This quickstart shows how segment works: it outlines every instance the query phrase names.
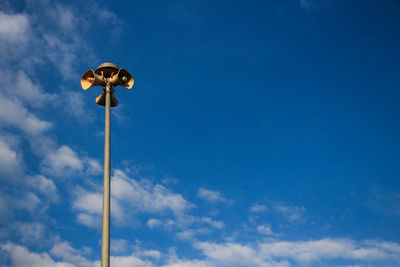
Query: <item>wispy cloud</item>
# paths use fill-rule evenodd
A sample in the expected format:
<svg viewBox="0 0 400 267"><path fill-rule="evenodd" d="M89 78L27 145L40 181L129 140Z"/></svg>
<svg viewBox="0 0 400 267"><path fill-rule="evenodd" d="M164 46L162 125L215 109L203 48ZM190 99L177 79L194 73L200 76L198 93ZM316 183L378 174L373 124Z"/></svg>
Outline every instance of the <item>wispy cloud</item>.
<svg viewBox="0 0 400 267"><path fill-rule="evenodd" d="M273 233L271 229L271 226L269 225L258 225L257 228L257 232L263 235L273 235Z"/></svg>
<svg viewBox="0 0 400 267"><path fill-rule="evenodd" d="M268 211L268 210L267 206L256 203L257 204L252 205L250 208L250 212L257 213L263 213Z"/></svg>
<svg viewBox="0 0 400 267"><path fill-rule="evenodd" d="M124 240L120 244L123 251L127 245L126 254L111 257L112 264L119 266L157 266L161 267L174 266L205 266L209 267L218 266L285 266L310 265L324 260L329 266L329 261L345 260L351 262L377 266L391 266L400 260L400 245L392 242L366 241L359 242L349 239L323 239L307 241L288 241L275 239L265 242L256 242L247 243L231 242L219 243L194 241L193 247L201 253L201 258L188 260L177 256L174 249L170 249L166 255L156 250L148 250ZM73 248L68 242L57 240L49 252L38 253L29 251L26 247L10 243L2 244L1 249L10 259L13 266L25 266L24 263L29 262L29 266L68 266L83 267L99 265L99 261L93 262L87 259L92 250L84 247L80 249ZM203 230L200 229L181 233L187 237Z"/></svg>
<svg viewBox="0 0 400 267"><path fill-rule="evenodd" d="M203 217L199 219L200 221L209 225L215 228L219 229L223 229L224 227L224 223L221 221L213 220L212 218L208 217Z"/></svg>
<svg viewBox="0 0 400 267"><path fill-rule="evenodd" d="M29 21L28 17L24 14L7 14L1 11L0 12L0 40L3 40L3 42L15 43L20 42L24 42L29 36Z"/></svg>
<svg viewBox="0 0 400 267"><path fill-rule="evenodd" d="M47 155L43 162L45 171L57 175L61 175L67 173L68 171L72 171L76 170L79 171L83 170L83 162L72 149L64 145L52 152Z"/></svg>
<svg viewBox="0 0 400 267"><path fill-rule="evenodd" d="M192 240L195 236L203 234L207 234L211 232L209 228L197 228L195 229L187 229L177 233L177 237L182 240Z"/></svg>
<svg viewBox="0 0 400 267"><path fill-rule="evenodd" d="M198 197L206 201L214 203L219 203L217 202L224 203L232 203L233 201L228 199L224 197L223 196L220 192L207 189L203 188L201 188L198 190L197 197Z"/></svg>
<svg viewBox="0 0 400 267"><path fill-rule="evenodd" d="M358 243L352 240L344 239L323 239L312 241L300 241L294 242L277 240L256 245L245 245L238 243L222 243L222 244L203 242L195 243L195 248L199 249L210 259L216 262L216 265L221 264L223 265L230 264L242 266L262 266L270 264L274 266L291 266L290 261L293 260L300 263L309 263L318 261L323 259L328 260L338 259L359 260L367 262L374 261L395 261L400 259L398 252L400 251L400 245L396 243L370 241Z"/></svg>
<svg viewBox="0 0 400 267"><path fill-rule="evenodd" d="M46 227L43 223L35 222L15 222L13 226L14 230L17 234L17 235L20 239L21 244L35 245L39 247L38 244L44 244L47 242L43 242L46 238Z"/></svg>
<svg viewBox="0 0 400 267"><path fill-rule="evenodd" d="M50 204L58 201L59 197L57 188L53 181L42 175L25 175L20 179L24 181L15 181L10 184L3 184L3 192L0 192L0 201L5 205L6 211L4 212L3 219L10 220L14 212L24 210L36 215L38 218L45 213Z"/></svg>
<svg viewBox="0 0 400 267"><path fill-rule="evenodd" d="M21 176L22 170L25 168L21 157L22 157L16 150L12 148L9 142L9 138L0 136L0 175L6 175L7 177L12 174L13 176L18 175L16 176Z"/></svg>
<svg viewBox="0 0 400 267"><path fill-rule="evenodd" d="M111 180L112 194L112 214L116 220L121 223L132 217L134 213L145 213L149 214L170 212L176 217L180 216L193 206L179 194L172 192L162 185L158 184L150 184L145 181L141 183L129 177L121 170L115 170ZM78 218L87 225L93 220L88 219L92 216L99 216L101 213L101 203L102 196L100 191L88 191L81 188L76 200L73 205L80 213ZM158 225L155 221L148 223L150 227L154 227Z"/></svg>
<svg viewBox="0 0 400 267"><path fill-rule="evenodd" d="M381 260L394 260L399 259L400 245L396 243L370 241L359 243L352 240L344 239L321 239L323 240L290 242L288 241L282 241L260 244L260 250L265 256L290 258L299 262L309 262L324 259L346 259L370 261Z"/></svg>
<svg viewBox="0 0 400 267"><path fill-rule="evenodd" d="M286 261L278 262L274 261L270 259L264 259L262 255L260 255L256 248L254 248L251 246L238 243L225 243L221 244L205 242L199 242L194 244L194 247L199 250L207 257L208 261L212 262L212 266L268 266L269 264L273 264L273 266L290 266Z"/></svg>
<svg viewBox="0 0 400 267"><path fill-rule="evenodd" d="M305 208L301 206L289 206L282 203L276 203L274 206L275 211L280 214L289 221L291 222L295 222L302 218L303 215L305 211Z"/></svg>
<svg viewBox="0 0 400 267"><path fill-rule="evenodd" d="M44 91L41 87L37 82L33 82L31 78L23 71L19 70L18 72L14 73L15 72L5 71L0 73L6 78L2 81L5 83L5 88L7 92L7 97L9 97L17 99L29 106L38 107L43 107L43 105L52 103L56 99L55 95L50 94Z"/></svg>
<svg viewBox="0 0 400 267"><path fill-rule="evenodd" d="M73 248L70 244L69 242L63 241L59 241L54 244L50 251L50 254L58 259L61 259L66 262L67 261L72 263L77 266L81 266L84 267L88 266L92 266L92 265L89 260L84 257L90 255L91 251L90 247L85 247L78 249Z"/></svg>
<svg viewBox="0 0 400 267"><path fill-rule="evenodd" d="M26 266L28 262L30 266L37 267L41 266L42 267L50 267L54 266L67 267L75 267L72 263L61 262L57 262L52 259L48 253L37 253L31 252L25 247L13 244L14 243L7 243L1 247L3 251L5 251L9 256L14 267L15 266Z"/></svg>
<svg viewBox="0 0 400 267"><path fill-rule="evenodd" d="M270 208L271 210L269 211L282 216L288 221L292 223L298 222L302 219L304 214L306 210L305 208L301 206L297 206L289 205L283 202L275 201L268 201L268 206L263 204L256 203L251 206L249 210L251 213L256 214L266 213Z"/></svg>
<svg viewBox="0 0 400 267"><path fill-rule="evenodd" d="M1 95L0 96L0 124L11 126L21 130L25 132L32 135L37 135L51 128L52 123L44 120L39 119L34 113L28 110L23 106L21 102L15 99L13 100Z"/></svg>
<svg viewBox="0 0 400 267"><path fill-rule="evenodd" d="M187 240L198 234L208 233L214 231L219 231L225 227L224 222L215 219L211 217L205 217L193 216L190 211L195 207L181 195L172 191L163 185L150 183L148 180L138 180L128 177L127 173L121 170L114 170L111 182L111 188L113 188L111 195L111 214L117 226L129 226L134 227L142 223L151 229L159 229L174 233L178 238ZM92 190L84 189L79 187L75 190L76 195L73 207L77 214L77 221L91 228L98 228L100 225L102 194L99 188ZM137 218L139 214L143 216L143 222L139 222Z"/></svg>
<svg viewBox="0 0 400 267"><path fill-rule="evenodd" d="M153 185L145 183L140 184L136 180L129 178L122 170L115 170L114 172L112 184L113 188L113 197L117 200L126 203L133 203L134 207L140 211L152 213L167 210L171 211L176 214L182 213L186 210L190 209L191 205L188 201L184 199L182 195L172 192L162 185L158 184Z"/></svg>
<svg viewBox="0 0 400 267"><path fill-rule="evenodd" d="M164 220L157 219L153 218L152 218L148 220L146 224L150 229L159 228L163 228L170 229L174 226L176 225L175 221L170 219Z"/></svg>
<svg viewBox="0 0 400 267"><path fill-rule="evenodd" d="M79 78L78 72L81 65L95 58L87 39L86 34L92 27L109 23L114 25L112 21L102 21L97 16L90 17L76 15L104 10L95 3L80 6L77 2L69 4L54 3L50 1L28 1L21 3L18 9L13 9L14 3L3 1L1 7L8 11L0 11L0 74L3 78L0 88L0 176L2 189L0 193L0 213L1 237L5 236L12 237L24 244L35 242L34 240L42 239L40 244L45 244L47 231L44 226L48 224L50 219L47 213L49 207L60 200L60 193L57 187L59 181L52 179L68 174L83 177L101 173L102 168L98 161L86 155L85 151L77 152L67 145L59 144L54 137L55 123L49 111L55 107L60 111L67 101L72 101L73 112L65 112L65 116L75 119L85 112L81 99L73 94L65 92L55 77L60 77L62 82L68 83L72 79ZM81 263L66 263L56 255L54 261L48 253L38 254L29 252L26 248L12 243L4 244L3 249L8 251L15 267L27 264L31 266L80 266ZM52 90L44 90L43 84L52 81ZM40 80L44 71L49 79L45 81ZM57 91L57 98L48 91ZM103 34L111 33L106 28ZM58 223L52 218L52 224ZM8 231L7 235L2 233Z"/></svg>
<svg viewBox="0 0 400 267"><path fill-rule="evenodd" d="M96 160L85 156L80 156L73 150L69 146L63 145L57 149L49 150L45 156L42 163L42 172L58 177L68 177L72 178L78 174L78 176L83 176L96 174L100 174L102 170L101 164Z"/></svg>

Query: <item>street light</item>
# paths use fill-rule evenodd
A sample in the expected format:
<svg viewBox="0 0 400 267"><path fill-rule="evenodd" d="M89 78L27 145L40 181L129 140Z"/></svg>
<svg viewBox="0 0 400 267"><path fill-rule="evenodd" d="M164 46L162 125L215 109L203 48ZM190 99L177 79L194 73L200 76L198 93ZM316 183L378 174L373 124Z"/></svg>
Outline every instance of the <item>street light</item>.
<svg viewBox="0 0 400 267"><path fill-rule="evenodd" d="M81 85L84 91L93 86L104 86L103 92L96 98L96 103L105 107L105 135L104 158L104 169L103 192L103 213L102 224L101 267L110 267L110 119L111 107L114 107L118 105L118 101L114 95L114 87L120 85L130 90L135 82L131 74L126 70L122 68L118 68L114 63L103 63L94 71L91 69L85 72L81 79Z"/></svg>

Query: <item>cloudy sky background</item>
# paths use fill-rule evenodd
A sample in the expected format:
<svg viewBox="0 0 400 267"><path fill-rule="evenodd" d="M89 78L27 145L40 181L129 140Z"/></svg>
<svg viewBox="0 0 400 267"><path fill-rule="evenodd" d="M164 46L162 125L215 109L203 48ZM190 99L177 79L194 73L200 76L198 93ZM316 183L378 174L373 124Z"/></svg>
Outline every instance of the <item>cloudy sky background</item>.
<svg viewBox="0 0 400 267"><path fill-rule="evenodd" d="M192 266L400 266L400 126L400 79L398 63L400 59L400 4L396 1L349 1L345 3L327 0L259 1L144 1L134 1L114 3L103 1L2 1L0 5L0 213L0 266L76 267L99 266L100 253L104 109L93 102L101 89L96 87L82 92L79 79L86 70L109 60L130 71L135 79L134 89L116 88L120 105L112 110L112 181L111 266Z"/></svg>

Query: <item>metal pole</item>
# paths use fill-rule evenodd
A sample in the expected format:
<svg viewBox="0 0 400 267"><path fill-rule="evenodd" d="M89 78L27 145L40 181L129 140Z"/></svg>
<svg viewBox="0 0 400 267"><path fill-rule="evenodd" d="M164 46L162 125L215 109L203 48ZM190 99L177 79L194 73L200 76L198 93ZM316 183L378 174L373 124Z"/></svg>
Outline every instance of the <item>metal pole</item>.
<svg viewBox="0 0 400 267"><path fill-rule="evenodd" d="M111 120L110 115L112 106L114 107L118 105L118 101L114 96L114 87L119 85L131 90L134 83L134 80L132 76L127 70L120 68L116 65L110 62L101 64L95 71L90 69L84 73L81 79L81 85L83 90L86 90L93 86L105 86L105 87L101 95L96 98L96 103L102 106L105 106L105 134L104 157L104 169L103 192L103 204L102 227L101 261L101 267L110 267L110 134Z"/></svg>
<svg viewBox="0 0 400 267"><path fill-rule="evenodd" d="M111 91L113 90L112 86L107 82L105 89L106 94L105 97L105 135L104 158L104 170L103 193L103 209L102 232L102 238L101 267L110 267L110 125L111 123L110 118L110 114L111 110L110 106L111 98L110 100Z"/></svg>

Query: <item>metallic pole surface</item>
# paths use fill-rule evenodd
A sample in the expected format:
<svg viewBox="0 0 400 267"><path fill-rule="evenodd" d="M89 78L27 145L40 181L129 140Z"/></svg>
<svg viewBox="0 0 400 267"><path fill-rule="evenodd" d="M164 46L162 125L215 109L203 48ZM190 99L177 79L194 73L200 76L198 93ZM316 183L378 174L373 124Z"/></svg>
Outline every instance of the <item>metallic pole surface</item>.
<svg viewBox="0 0 400 267"><path fill-rule="evenodd" d="M111 120L110 116L111 110L111 93L112 87L108 82L105 88L105 135L104 158L104 169L103 192L103 208L102 231L102 246L101 257L101 267L110 267L110 138Z"/></svg>

